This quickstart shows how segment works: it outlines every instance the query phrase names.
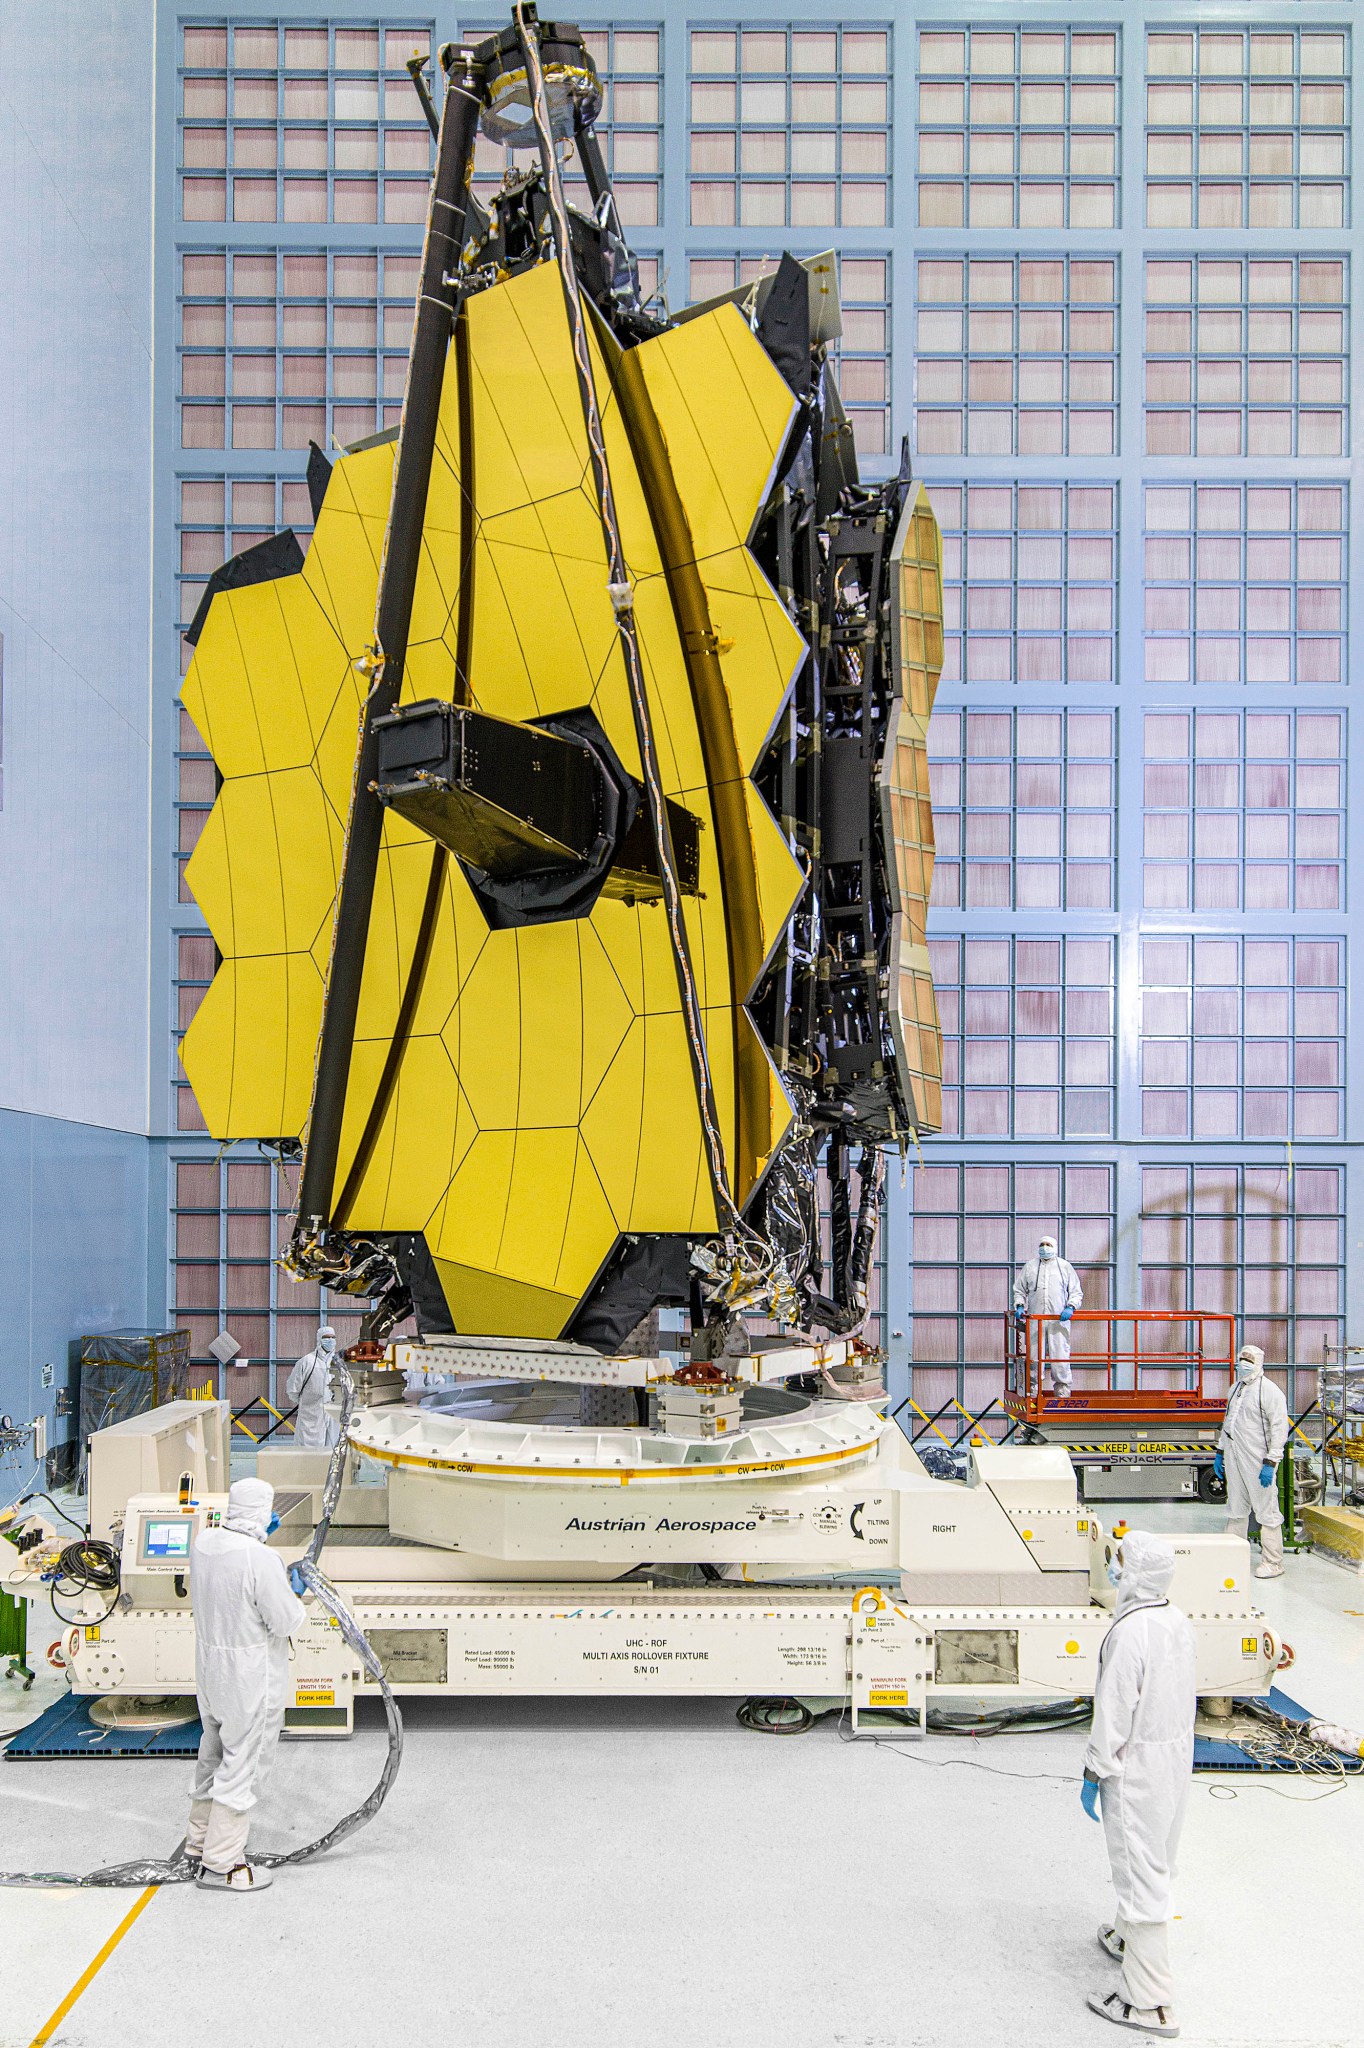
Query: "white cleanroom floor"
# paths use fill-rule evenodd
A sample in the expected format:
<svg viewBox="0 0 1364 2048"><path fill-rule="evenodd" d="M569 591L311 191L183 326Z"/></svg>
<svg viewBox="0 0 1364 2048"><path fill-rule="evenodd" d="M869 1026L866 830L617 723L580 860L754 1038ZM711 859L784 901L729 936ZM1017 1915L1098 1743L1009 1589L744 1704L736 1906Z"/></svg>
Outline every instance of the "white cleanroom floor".
<svg viewBox="0 0 1364 2048"><path fill-rule="evenodd" d="M140 1897L135 1893L0 1891L0 1952L8 1958L0 2048L137 2048L172 2039L221 2048L260 2038L291 2048L381 2048L400 2042L455 2048L921 2048L1103 2048L1120 2037L1085 2009L1084 1993L1117 1981L1093 1936L1110 1903L1102 1836L1078 1804L1082 1730L975 1741L846 1743L831 1722L797 1738L760 1737L735 1724L732 1704L549 1700L407 1704L403 1770L380 1818L336 1853L281 1874L268 1894L250 1901L170 1888L152 1897L51 2034L46 2025ZM1196 2048L1343 2048L1359 2041L1359 1845L1364 1829L1364 1782L1330 1795L1296 1780L1197 1779L1189 1803L1174 1941L1184 2042ZM182 1830L189 1766L181 1762L0 1763L0 1863L13 1868L93 1866L170 1849ZM1364 1579L1305 1556L1263 1590L1263 1606L1299 1652L1287 1689L1315 1709L1358 1724L1364 1717ZM351 1743L285 1743L258 1829L262 1846L306 1840L364 1795L382 1760L382 1716L372 1703ZM1218 1526L1215 1509L1144 1504L1128 1511L1134 1526ZM0 1714L14 1721L12 1689L0 1687Z"/></svg>

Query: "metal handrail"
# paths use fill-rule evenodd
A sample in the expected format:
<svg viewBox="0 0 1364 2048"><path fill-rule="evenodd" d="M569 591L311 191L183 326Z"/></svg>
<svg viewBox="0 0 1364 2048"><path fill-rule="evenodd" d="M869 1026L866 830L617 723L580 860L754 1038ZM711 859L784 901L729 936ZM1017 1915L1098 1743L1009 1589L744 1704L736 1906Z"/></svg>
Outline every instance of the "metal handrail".
<svg viewBox="0 0 1364 2048"><path fill-rule="evenodd" d="M1077 1310L1065 1326L1073 1338L1086 1328L1102 1328L1108 1336L1101 1349L1090 1350L1072 1340L1071 1364L1090 1375L1099 1370L1105 1377L1096 1387L1091 1378L1081 1391L1136 1395L1147 1400L1167 1392L1186 1400L1192 1395L1200 1401L1216 1398L1204 1390L1205 1370L1231 1370L1234 1354L1235 1318L1215 1311ZM1011 1313L1004 1318L1004 1358L1007 1395L1034 1403L1042 1400L1042 1376L1048 1362L1044 1354L1043 1326L1060 1324L1059 1315L1029 1315L1020 1326ZM1183 1324L1193 1334L1188 1348L1153 1351L1140 1345L1140 1326ZM1143 1375L1172 1372L1195 1375L1180 1387L1141 1388ZM1133 1325L1133 1348L1115 1347L1111 1337L1114 1325ZM1132 1385L1115 1385L1115 1368L1131 1367Z"/></svg>

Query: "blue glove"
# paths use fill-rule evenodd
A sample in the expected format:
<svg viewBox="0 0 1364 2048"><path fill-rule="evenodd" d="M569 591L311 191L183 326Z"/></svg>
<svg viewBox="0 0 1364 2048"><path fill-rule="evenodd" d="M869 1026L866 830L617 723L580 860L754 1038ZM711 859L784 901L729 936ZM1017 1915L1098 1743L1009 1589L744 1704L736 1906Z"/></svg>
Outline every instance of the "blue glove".
<svg viewBox="0 0 1364 2048"><path fill-rule="evenodd" d="M307 1590L301 1563L296 1561L288 1569L288 1579L290 1587L296 1596L302 1599Z"/></svg>
<svg viewBox="0 0 1364 2048"><path fill-rule="evenodd" d="M1068 1305L1060 1312L1059 1320L1064 1323L1069 1322L1073 1317L1074 1311L1072 1307Z"/></svg>
<svg viewBox="0 0 1364 2048"><path fill-rule="evenodd" d="M1225 1468L1224 1455L1220 1449L1215 1454L1213 1465L1214 1475L1218 1481L1225 1481Z"/></svg>
<svg viewBox="0 0 1364 2048"><path fill-rule="evenodd" d="M1275 1465L1269 1461L1265 1461L1260 1468L1259 1483L1262 1488L1267 1488L1272 1484L1275 1474Z"/></svg>
<svg viewBox="0 0 1364 2048"><path fill-rule="evenodd" d="M1026 1319L1026 1310L1022 1307L1015 1307L1014 1312L1014 1317L1015 1325L1019 1328L1025 1327Z"/></svg>
<svg viewBox="0 0 1364 2048"><path fill-rule="evenodd" d="M1084 1810L1091 1819L1097 1822L1101 1819L1099 1807L1100 1789L1097 1782L1087 1778L1082 1781L1081 1792L1081 1802Z"/></svg>

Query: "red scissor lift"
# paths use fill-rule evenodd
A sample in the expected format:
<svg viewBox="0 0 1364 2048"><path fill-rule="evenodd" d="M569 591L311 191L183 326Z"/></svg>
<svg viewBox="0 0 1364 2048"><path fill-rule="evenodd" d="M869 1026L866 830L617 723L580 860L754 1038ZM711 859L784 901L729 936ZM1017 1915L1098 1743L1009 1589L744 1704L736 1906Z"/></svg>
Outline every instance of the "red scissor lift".
<svg viewBox="0 0 1364 2048"><path fill-rule="evenodd" d="M1202 1312L1077 1310L1065 1327L1070 1337L1072 1392L1065 1400L1047 1387L1046 1336L1059 1319L1035 1314L1018 1326L1011 1315L1004 1320L1005 1391L1002 1404L1024 1440L1055 1442L1067 1448L1079 1471L1084 1498L1185 1497L1220 1499L1224 1491L1212 1468L1235 1352L1235 1322L1232 1316Z"/></svg>

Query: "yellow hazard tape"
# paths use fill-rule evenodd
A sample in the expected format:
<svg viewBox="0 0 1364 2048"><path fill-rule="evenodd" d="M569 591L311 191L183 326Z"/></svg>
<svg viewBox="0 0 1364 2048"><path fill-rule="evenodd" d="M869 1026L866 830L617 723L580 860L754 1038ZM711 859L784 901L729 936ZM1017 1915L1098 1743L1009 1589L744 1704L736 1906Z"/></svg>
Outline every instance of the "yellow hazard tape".
<svg viewBox="0 0 1364 2048"><path fill-rule="evenodd" d="M927 1415L911 1396L908 1403L924 1423L950 1448L955 1448L953 1442Z"/></svg>
<svg viewBox="0 0 1364 2048"><path fill-rule="evenodd" d="M1196 1455L1211 1457L1216 1449L1213 1443L1184 1443L1129 1441L1076 1442L1067 1440L1061 1446L1068 1450L1118 1457L1131 1457L1161 1455L1179 1456Z"/></svg>

